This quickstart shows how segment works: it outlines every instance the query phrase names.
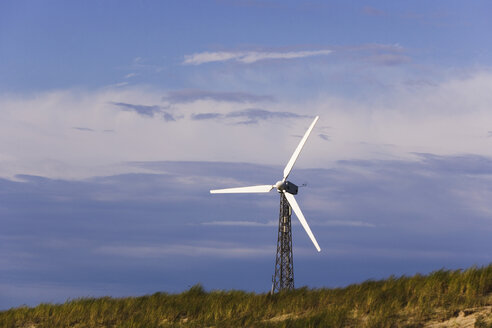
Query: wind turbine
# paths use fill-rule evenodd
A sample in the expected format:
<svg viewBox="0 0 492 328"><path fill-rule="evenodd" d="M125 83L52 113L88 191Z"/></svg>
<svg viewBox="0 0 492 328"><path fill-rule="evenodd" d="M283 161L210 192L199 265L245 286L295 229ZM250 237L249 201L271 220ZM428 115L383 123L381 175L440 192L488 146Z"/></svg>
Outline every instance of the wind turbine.
<svg viewBox="0 0 492 328"><path fill-rule="evenodd" d="M298 193L298 186L287 180L290 173L302 149L320 116L316 116L295 150L283 171L283 179L272 185L260 185L244 187L210 190L211 194L228 193L267 193L274 189L278 191L280 195L280 205L279 224L276 259L275 269L275 273L272 279L272 293L287 289L293 289L294 285L292 247L291 210L293 210L318 252L321 250L294 196Z"/></svg>

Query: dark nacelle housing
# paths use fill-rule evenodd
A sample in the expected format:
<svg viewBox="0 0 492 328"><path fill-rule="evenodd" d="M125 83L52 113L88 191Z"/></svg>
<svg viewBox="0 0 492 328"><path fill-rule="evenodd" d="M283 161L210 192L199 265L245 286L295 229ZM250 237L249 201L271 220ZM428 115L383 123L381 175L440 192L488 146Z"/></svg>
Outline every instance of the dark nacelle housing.
<svg viewBox="0 0 492 328"><path fill-rule="evenodd" d="M284 187L286 192L290 193L291 194L296 195L298 192L298 186L288 181L286 181Z"/></svg>

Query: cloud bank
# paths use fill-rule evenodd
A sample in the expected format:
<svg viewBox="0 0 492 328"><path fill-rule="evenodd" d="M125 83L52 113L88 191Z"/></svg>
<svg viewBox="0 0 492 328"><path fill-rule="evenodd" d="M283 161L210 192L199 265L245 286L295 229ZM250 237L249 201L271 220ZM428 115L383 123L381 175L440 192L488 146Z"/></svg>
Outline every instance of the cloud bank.
<svg viewBox="0 0 492 328"><path fill-rule="evenodd" d="M162 97L163 91L142 88L108 89L89 91L60 90L32 95L0 96L3 118L0 123L0 176L14 178L18 173L63 178L79 178L129 172L141 172L139 168L131 167L125 163L140 161L164 161L173 160L246 162L270 165L284 165L297 144L297 135L302 135L315 114L321 117L315 132L319 137L309 139L298 166L325 167L340 159L416 159L416 152L443 155L472 154L480 156L492 156L492 141L490 137L492 114L490 110L492 74L484 71L432 84L423 84L418 87L403 85L393 89L384 99L362 100L347 99L325 95L295 103L280 100L264 103L265 98L251 95L204 92L193 99L205 97L205 101L184 101L171 104ZM223 98L234 99L239 101L223 101Z"/></svg>

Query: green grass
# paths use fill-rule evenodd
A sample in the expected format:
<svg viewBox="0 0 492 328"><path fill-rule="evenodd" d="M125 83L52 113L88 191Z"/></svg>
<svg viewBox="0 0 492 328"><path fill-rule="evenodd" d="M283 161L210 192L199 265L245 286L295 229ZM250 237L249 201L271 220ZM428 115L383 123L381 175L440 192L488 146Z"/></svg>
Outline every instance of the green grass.
<svg viewBox="0 0 492 328"><path fill-rule="evenodd" d="M86 298L69 301L63 304L41 304L33 308L23 307L0 312L0 327L171 327L379 327L423 327L423 323L429 320L445 320L457 315L462 309L492 305L492 265L479 268L475 267L465 270L439 270L426 276L420 275L409 277L391 277L385 280L371 281L334 289L314 289L302 288L273 295L249 293L241 291L205 291L200 285L196 285L187 291L180 294L157 293L148 296L121 298ZM490 327L484 317L477 321L476 327Z"/></svg>

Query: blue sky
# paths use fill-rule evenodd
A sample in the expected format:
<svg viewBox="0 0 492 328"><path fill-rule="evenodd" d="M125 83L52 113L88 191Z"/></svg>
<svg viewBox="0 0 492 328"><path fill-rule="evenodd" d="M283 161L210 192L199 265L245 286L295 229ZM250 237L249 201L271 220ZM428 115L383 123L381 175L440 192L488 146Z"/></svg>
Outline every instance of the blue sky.
<svg viewBox="0 0 492 328"><path fill-rule="evenodd" d="M62 302L72 297L141 295L158 291L179 292L200 281L208 289L270 290L274 263L279 195L209 195L208 189L273 183L281 177L281 171L315 114L321 117L290 178L302 187L297 199L323 251L318 254L299 224L293 224L296 286L333 287L387 276L488 264L492 255L489 238L492 228L491 184L492 164L492 55L489 35L492 4L486 1L285 1L225 0L221 1L42 1L3 1L0 5L0 276L0 309L42 302Z"/></svg>

